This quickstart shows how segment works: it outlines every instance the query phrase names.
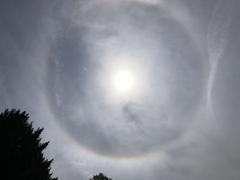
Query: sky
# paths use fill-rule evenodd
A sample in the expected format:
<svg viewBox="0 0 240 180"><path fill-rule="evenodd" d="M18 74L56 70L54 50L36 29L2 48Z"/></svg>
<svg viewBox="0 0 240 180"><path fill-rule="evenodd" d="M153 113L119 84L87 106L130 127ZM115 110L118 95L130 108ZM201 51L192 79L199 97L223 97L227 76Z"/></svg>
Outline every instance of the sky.
<svg viewBox="0 0 240 180"><path fill-rule="evenodd" d="M170 180L200 180L204 179L219 180L240 180L240 154L240 120L240 79L240 32L239 15L240 1L236 0L128 0L93 0L89 1L79 0L40 0L1 0L0 13L0 110L15 108L27 111L35 127L44 127L43 140L51 142L44 154L49 158L55 158L52 167L53 174L63 180L80 180L89 179L92 175L102 172L115 180L153 180L157 179Z"/></svg>

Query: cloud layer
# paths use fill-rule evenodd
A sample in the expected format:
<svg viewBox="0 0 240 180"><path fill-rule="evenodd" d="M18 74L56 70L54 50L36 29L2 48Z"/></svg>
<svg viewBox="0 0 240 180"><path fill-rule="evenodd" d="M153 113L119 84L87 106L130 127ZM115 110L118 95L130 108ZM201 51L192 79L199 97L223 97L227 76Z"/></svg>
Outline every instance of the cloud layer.
<svg viewBox="0 0 240 180"><path fill-rule="evenodd" d="M232 0L226 2L213 0L206 2L185 0L180 3L176 1L126 0L110 1L106 0L82 1L20 1L9 0L1 2L0 14L0 106L2 110L7 107L20 108L29 112L35 125L45 127L44 139L52 141L46 155L55 159L53 170L60 179L85 179L102 170L114 179L176 179L193 180L208 179L237 180L240 176L239 171L239 120L239 47L239 2ZM126 98L116 96L109 85L109 78L116 69L126 66L138 74L141 82L135 94Z"/></svg>

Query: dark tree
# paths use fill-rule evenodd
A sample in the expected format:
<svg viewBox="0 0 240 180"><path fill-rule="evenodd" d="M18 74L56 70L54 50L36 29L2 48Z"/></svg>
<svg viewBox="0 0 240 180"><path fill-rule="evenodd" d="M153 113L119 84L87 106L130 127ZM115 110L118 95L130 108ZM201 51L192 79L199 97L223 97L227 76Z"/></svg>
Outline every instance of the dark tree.
<svg viewBox="0 0 240 180"><path fill-rule="evenodd" d="M112 180L112 179L107 177L102 173L97 174L99 175L92 176L94 177L89 179L90 180Z"/></svg>
<svg viewBox="0 0 240 180"><path fill-rule="evenodd" d="M8 110L0 114L0 156L1 156L0 160L1 170L0 179L11 180L57 180L57 178L52 178L52 174L50 172L51 167L50 167L52 160L45 159L43 155L43 151L47 146L49 142L42 143L41 140L40 135L44 128L39 128L36 130L33 129L32 124L28 122L29 117L26 112L22 112L14 109L10 111Z"/></svg>

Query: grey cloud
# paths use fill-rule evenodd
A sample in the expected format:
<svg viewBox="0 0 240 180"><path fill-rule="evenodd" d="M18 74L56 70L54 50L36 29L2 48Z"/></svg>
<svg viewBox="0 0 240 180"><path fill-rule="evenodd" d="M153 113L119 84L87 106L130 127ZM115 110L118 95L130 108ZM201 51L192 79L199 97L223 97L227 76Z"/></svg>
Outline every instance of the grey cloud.
<svg viewBox="0 0 240 180"><path fill-rule="evenodd" d="M141 123L141 116L138 115L138 111L135 109L137 105L131 104L133 103L129 103L125 105L124 105L122 109L124 116L126 116L126 117L129 121L129 122L134 124L136 125L140 123Z"/></svg>

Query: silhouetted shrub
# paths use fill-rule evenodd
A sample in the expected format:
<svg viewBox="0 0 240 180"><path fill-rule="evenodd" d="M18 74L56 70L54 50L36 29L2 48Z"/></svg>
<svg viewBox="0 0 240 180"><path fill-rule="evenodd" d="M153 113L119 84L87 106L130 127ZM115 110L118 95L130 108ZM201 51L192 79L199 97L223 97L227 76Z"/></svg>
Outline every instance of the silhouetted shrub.
<svg viewBox="0 0 240 180"><path fill-rule="evenodd" d="M43 151L47 146L49 142L42 143L41 140L40 135L44 128L39 128L36 130L33 129L32 124L28 122L29 117L26 112L22 112L14 109L10 111L8 110L0 114L0 151L1 159L0 157L1 170L0 179L11 180L57 180L57 178L51 178L52 174L50 172L50 167L52 160L45 159L43 155Z"/></svg>
<svg viewBox="0 0 240 180"><path fill-rule="evenodd" d="M112 180L112 179L107 177L102 173L97 174L99 175L92 176L94 177L89 179L90 180Z"/></svg>

